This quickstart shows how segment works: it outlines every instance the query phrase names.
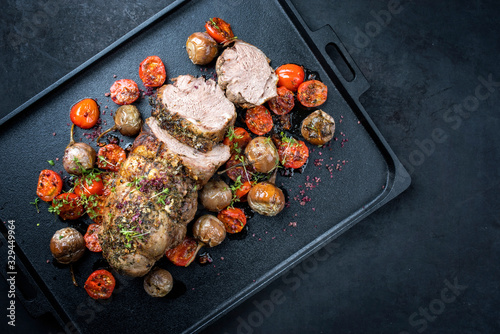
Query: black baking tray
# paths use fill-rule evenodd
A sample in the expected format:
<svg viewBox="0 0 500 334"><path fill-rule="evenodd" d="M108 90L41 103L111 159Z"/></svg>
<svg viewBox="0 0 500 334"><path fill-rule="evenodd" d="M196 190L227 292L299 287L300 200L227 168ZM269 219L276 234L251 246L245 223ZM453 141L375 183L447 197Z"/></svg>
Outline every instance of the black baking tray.
<svg viewBox="0 0 500 334"><path fill-rule="evenodd" d="M260 289L282 273L325 245L352 226L405 190L410 185L410 177L360 104L359 98L370 86L331 28L327 26L311 32L288 0L232 1L193 1L181 0L175 2L58 81L1 120L0 154L5 175L0 192L0 218L4 221L15 220L18 274L32 286L17 293L33 317L50 311L66 330L85 333L98 332L163 331L171 333L191 332L199 330ZM144 292L141 278L133 279L117 275L117 287L111 300L97 302L91 299L81 287L88 276L99 264L100 254L87 254L74 267L79 289L72 285L68 268L54 265L48 245L54 231L70 224L84 230L87 221L83 219L72 223L65 222L48 213L46 204L41 202L39 214L30 203L36 196L35 191L38 174L43 169L62 170L61 157L69 139L69 107L84 97L96 98L102 110L108 111L102 118L112 125L110 110L116 110L116 105L104 95L115 80L127 77L139 83L137 66L145 57L155 54L164 59L169 79L182 74L204 75L213 72L213 68L195 66L189 61L184 47L187 36L196 31L202 31L205 19L218 16L230 22L238 37L260 48L272 61L273 68L285 63L297 63L317 71L330 90L328 100L321 108L336 119L336 139L323 148L311 148L309 163L304 173L297 173L291 178L279 177L277 183L288 194L289 206L275 218L255 216L249 221L246 237L229 239L209 251L215 262L207 266L194 264L186 268L177 268L161 259L160 265L170 271L176 279L175 291L170 297L161 299L151 298ZM144 117L148 117L151 109L145 98L136 103ZM82 129L77 129L76 137L88 142ZM134 139L124 137L123 146ZM52 168L46 160L53 160L57 163ZM3 234L7 228L0 224ZM337 59L343 66L335 66Z"/></svg>

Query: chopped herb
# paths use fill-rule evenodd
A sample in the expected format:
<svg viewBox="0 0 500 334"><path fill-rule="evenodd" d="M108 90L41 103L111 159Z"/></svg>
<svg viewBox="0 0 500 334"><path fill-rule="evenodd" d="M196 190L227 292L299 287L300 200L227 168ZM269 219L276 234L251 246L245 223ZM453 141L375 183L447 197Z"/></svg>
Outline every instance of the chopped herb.
<svg viewBox="0 0 500 334"><path fill-rule="evenodd" d="M41 213L40 212L38 205L40 199L38 198L39 197L35 198L34 202L30 202L30 204L34 205L37 211L37 213Z"/></svg>
<svg viewBox="0 0 500 334"><path fill-rule="evenodd" d="M56 163L52 160L48 160L47 162L52 166L56 165L54 164Z"/></svg>

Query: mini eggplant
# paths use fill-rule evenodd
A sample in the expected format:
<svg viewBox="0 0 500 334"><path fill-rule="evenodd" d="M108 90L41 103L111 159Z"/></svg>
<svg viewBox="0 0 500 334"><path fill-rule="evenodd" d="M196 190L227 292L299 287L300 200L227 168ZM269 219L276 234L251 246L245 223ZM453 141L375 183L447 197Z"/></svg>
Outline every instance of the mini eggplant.
<svg viewBox="0 0 500 334"><path fill-rule="evenodd" d="M334 135L335 129L335 123L333 117L321 110L316 110L306 117L303 121L301 127L301 133L304 138L310 143L314 145L324 145L332 139Z"/></svg>
<svg viewBox="0 0 500 334"><path fill-rule="evenodd" d="M218 52L218 48L217 43L208 33L204 32L196 32L189 36L186 42L186 50L190 59L194 64L199 65L205 65L210 63L217 56Z"/></svg>
<svg viewBox="0 0 500 334"><path fill-rule="evenodd" d="M208 210L213 212L217 212L223 209L228 206L231 202L232 197L232 193L228 185L224 181L220 180L210 180L204 187L200 194L200 200L203 206Z"/></svg>
<svg viewBox="0 0 500 334"><path fill-rule="evenodd" d="M113 119L115 123L113 127L105 131L97 138L96 142L100 145L100 138L109 132L118 130L122 135L127 136L133 136L137 135L140 131L142 127L143 122L139 111L137 107L133 105L123 105L117 109Z"/></svg>
<svg viewBox="0 0 500 334"><path fill-rule="evenodd" d="M278 166L279 162L279 157L277 149L273 143L270 138L262 137L256 137L249 142L245 149L245 154L247 158L249 164L251 164L257 172L268 173L274 170Z"/></svg>
<svg viewBox="0 0 500 334"><path fill-rule="evenodd" d="M63 167L68 173L77 175L81 175L83 170L93 168L96 160L96 151L89 145L85 143L81 142L76 143L74 140L74 123L71 128L70 142L66 148L63 158Z"/></svg>
<svg viewBox="0 0 500 334"><path fill-rule="evenodd" d="M223 223L216 217L212 215L204 215L197 219L193 226L193 236L197 239L202 242L209 247L213 247L218 245L223 242L226 236L226 231Z"/></svg>
<svg viewBox="0 0 500 334"><path fill-rule="evenodd" d="M281 189L269 182L260 182L252 187L249 192L247 196L249 206L256 212L262 215L269 216L275 216L282 211L285 205L285 197Z"/></svg>

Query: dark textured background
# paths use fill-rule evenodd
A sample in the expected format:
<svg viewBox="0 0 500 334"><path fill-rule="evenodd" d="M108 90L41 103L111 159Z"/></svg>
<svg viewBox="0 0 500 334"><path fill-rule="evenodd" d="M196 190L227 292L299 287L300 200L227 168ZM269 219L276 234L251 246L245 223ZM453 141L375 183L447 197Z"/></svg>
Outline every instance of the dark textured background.
<svg viewBox="0 0 500 334"><path fill-rule="evenodd" d="M500 215L499 140L500 69L498 65L500 46L498 23L500 8L497 1L402 1L389 17L386 13L392 1L353 0L349 1L292 0L312 30L329 23L333 27L372 86L361 98L362 104L412 176L413 183L407 191L340 237L326 249L307 260L207 328L205 333L422 333L500 333ZM33 1L4 1L0 15L0 72L1 116L5 115L164 7L167 3L156 1L108 1L89 4L76 1L47 0ZM46 317L36 320L29 318L18 303L16 333L55 333L61 330ZM477 88L483 80L493 82L486 88ZM274 305L271 309L268 302L277 295L281 296ZM1 294L6 293L7 283L1 279ZM1 316L2 329L6 326L6 316ZM442 135L432 140L439 131Z"/></svg>

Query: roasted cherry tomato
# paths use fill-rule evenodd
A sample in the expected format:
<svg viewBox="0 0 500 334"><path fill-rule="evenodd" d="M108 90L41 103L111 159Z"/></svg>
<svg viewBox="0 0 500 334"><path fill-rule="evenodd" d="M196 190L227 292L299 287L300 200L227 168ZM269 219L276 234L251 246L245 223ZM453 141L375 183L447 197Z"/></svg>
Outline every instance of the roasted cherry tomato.
<svg viewBox="0 0 500 334"><path fill-rule="evenodd" d="M303 141L297 140L293 138L289 137L285 137L281 142L278 148L278 153L280 161L284 167L289 168L294 168L294 169L302 167L306 162L309 156L309 150Z"/></svg>
<svg viewBox="0 0 500 334"><path fill-rule="evenodd" d="M162 86L166 79L166 72L165 67L161 59L157 56L150 56L141 62L139 69L139 75L145 87L157 87Z"/></svg>
<svg viewBox="0 0 500 334"><path fill-rule="evenodd" d="M231 40L235 39L234 34L229 24L223 20L215 17L206 22L205 27L207 32L216 42L221 43L225 43Z"/></svg>
<svg viewBox="0 0 500 334"><path fill-rule="evenodd" d="M93 174L91 175L85 175L79 178L76 183L75 189L75 193L79 196L83 195L87 196L94 195L102 195L104 190L104 185L102 179L99 175Z"/></svg>
<svg viewBox="0 0 500 334"><path fill-rule="evenodd" d="M106 299L110 298L114 289L116 284L115 279L112 274L108 270L100 269L93 272L88 278L85 283L84 287L87 292L91 298L96 299Z"/></svg>
<svg viewBox="0 0 500 334"><path fill-rule="evenodd" d="M75 104L71 107L70 114L70 118L73 123L79 127L83 129L87 129L91 128L98 122L100 113L98 105L95 100L88 98L80 101Z"/></svg>
<svg viewBox="0 0 500 334"><path fill-rule="evenodd" d="M79 196L74 193L63 193L54 198L52 202L52 211L56 213L64 220L72 220L77 219L83 215L85 211L83 204L81 201Z"/></svg>
<svg viewBox="0 0 500 334"><path fill-rule="evenodd" d="M245 182L251 179L254 168L246 162L245 156L241 154L233 154L229 160L226 163L225 167L227 170L226 174L231 180L236 181L240 177L241 182ZM239 164L242 164L242 166L232 167Z"/></svg>
<svg viewBox="0 0 500 334"><path fill-rule="evenodd" d="M310 80L302 83L298 88L297 97L299 101L303 106L308 107L316 107L323 104L327 98L327 86L321 82L317 80Z"/></svg>
<svg viewBox="0 0 500 334"><path fill-rule="evenodd" d="M166 250L166 255L169 260L177 266L182 266L187 267L195 258L197 253L202 245L195 239L191 237L186 236L182 243L172 249Z"/></svg>
<svg viewBox="0 0 500 334"><path fill-rule="evenodd" d="M137 85L133 80L129 79L122 79L117 81L111 86L110 91L112 100L117 104L122 105L126 105L130 104L134 102L138 99L140 94L139 89Z"/></svg>
<svg viewBox="0 0 500 334"><path fill-rule="evenodd" d="M88 227L86 234L84 236L86 246L90 251L95 252L100 252L103 250L102 249L99 243L98 236L98 232L100 228L100 224L90 224Z"/></svg>
<svg viewBox="0 0 500 334"><path fill-rule="evenodd" d="M295 104L294 99L294 95L292 91L283 86L281 86L276 89L278 94L274 99L269 100L268 104L270 109L277 115L284 115L289 113L293 109Z"/></svg>
<svg viewBox="0 0 500 334"><path fill-rule="evenodd" d="M231 233L237 233L241 231L246 224L246 217L242 209L238 208L226 208L218 213L217 217L224 225L226 229L226 232Z"/></svg>
<svg viewBox="0 0 500 334"><path fill-rule="evenodd" d="M97 166L100 168L111 171L118 171L123 163L126 159L126 154L125 150L116 144L109 144L100 148L98 152L97 161Z"/></svg>
<svg viewBox="0 0 500 334"><path fill-rule="evenodd" d="M49 202L53 200L56 196L60 194L62 189L63 183L61 176L57 173L51 170L42 170L40 173L37 186L37 190L36 192L38 197L44 201Z"/></svg>
<svg viewBox="0 0 500 334"><path fill-rule="evenodd" d="M241 153L249 142L251 141L251 137L247 131L243 128L239 127L231 127L226 135L224 139L223 144L229 146L232 154L237 153Z"/></svg>
<svg viewBox="0 0 500 334"><path fill-rule="evenodd" d="M247 200L246 198L248 193L252 187L252 185L250 181L246 181L238 187L235 191L235 195L239 200L243 202Z"/></svg>
<svg viewBox="0 0 500 334"><path fill-rule="evenodd" d="M273 127L273 122L272 117L270 113L267 108L261 105L247 110L246 113L245 122L250 131L255 134L260 136L265 134L269 132Z"/></svg>
<svg viewBox="0 0 500 334"><path fill-rule="evenodd" d="M286 64L281 66L276 69L276 73L278 76L278 86L283 86L293 92L297 91L300 84L304 81L305 75L304 69L300 66L295 64Z"/></svg>

